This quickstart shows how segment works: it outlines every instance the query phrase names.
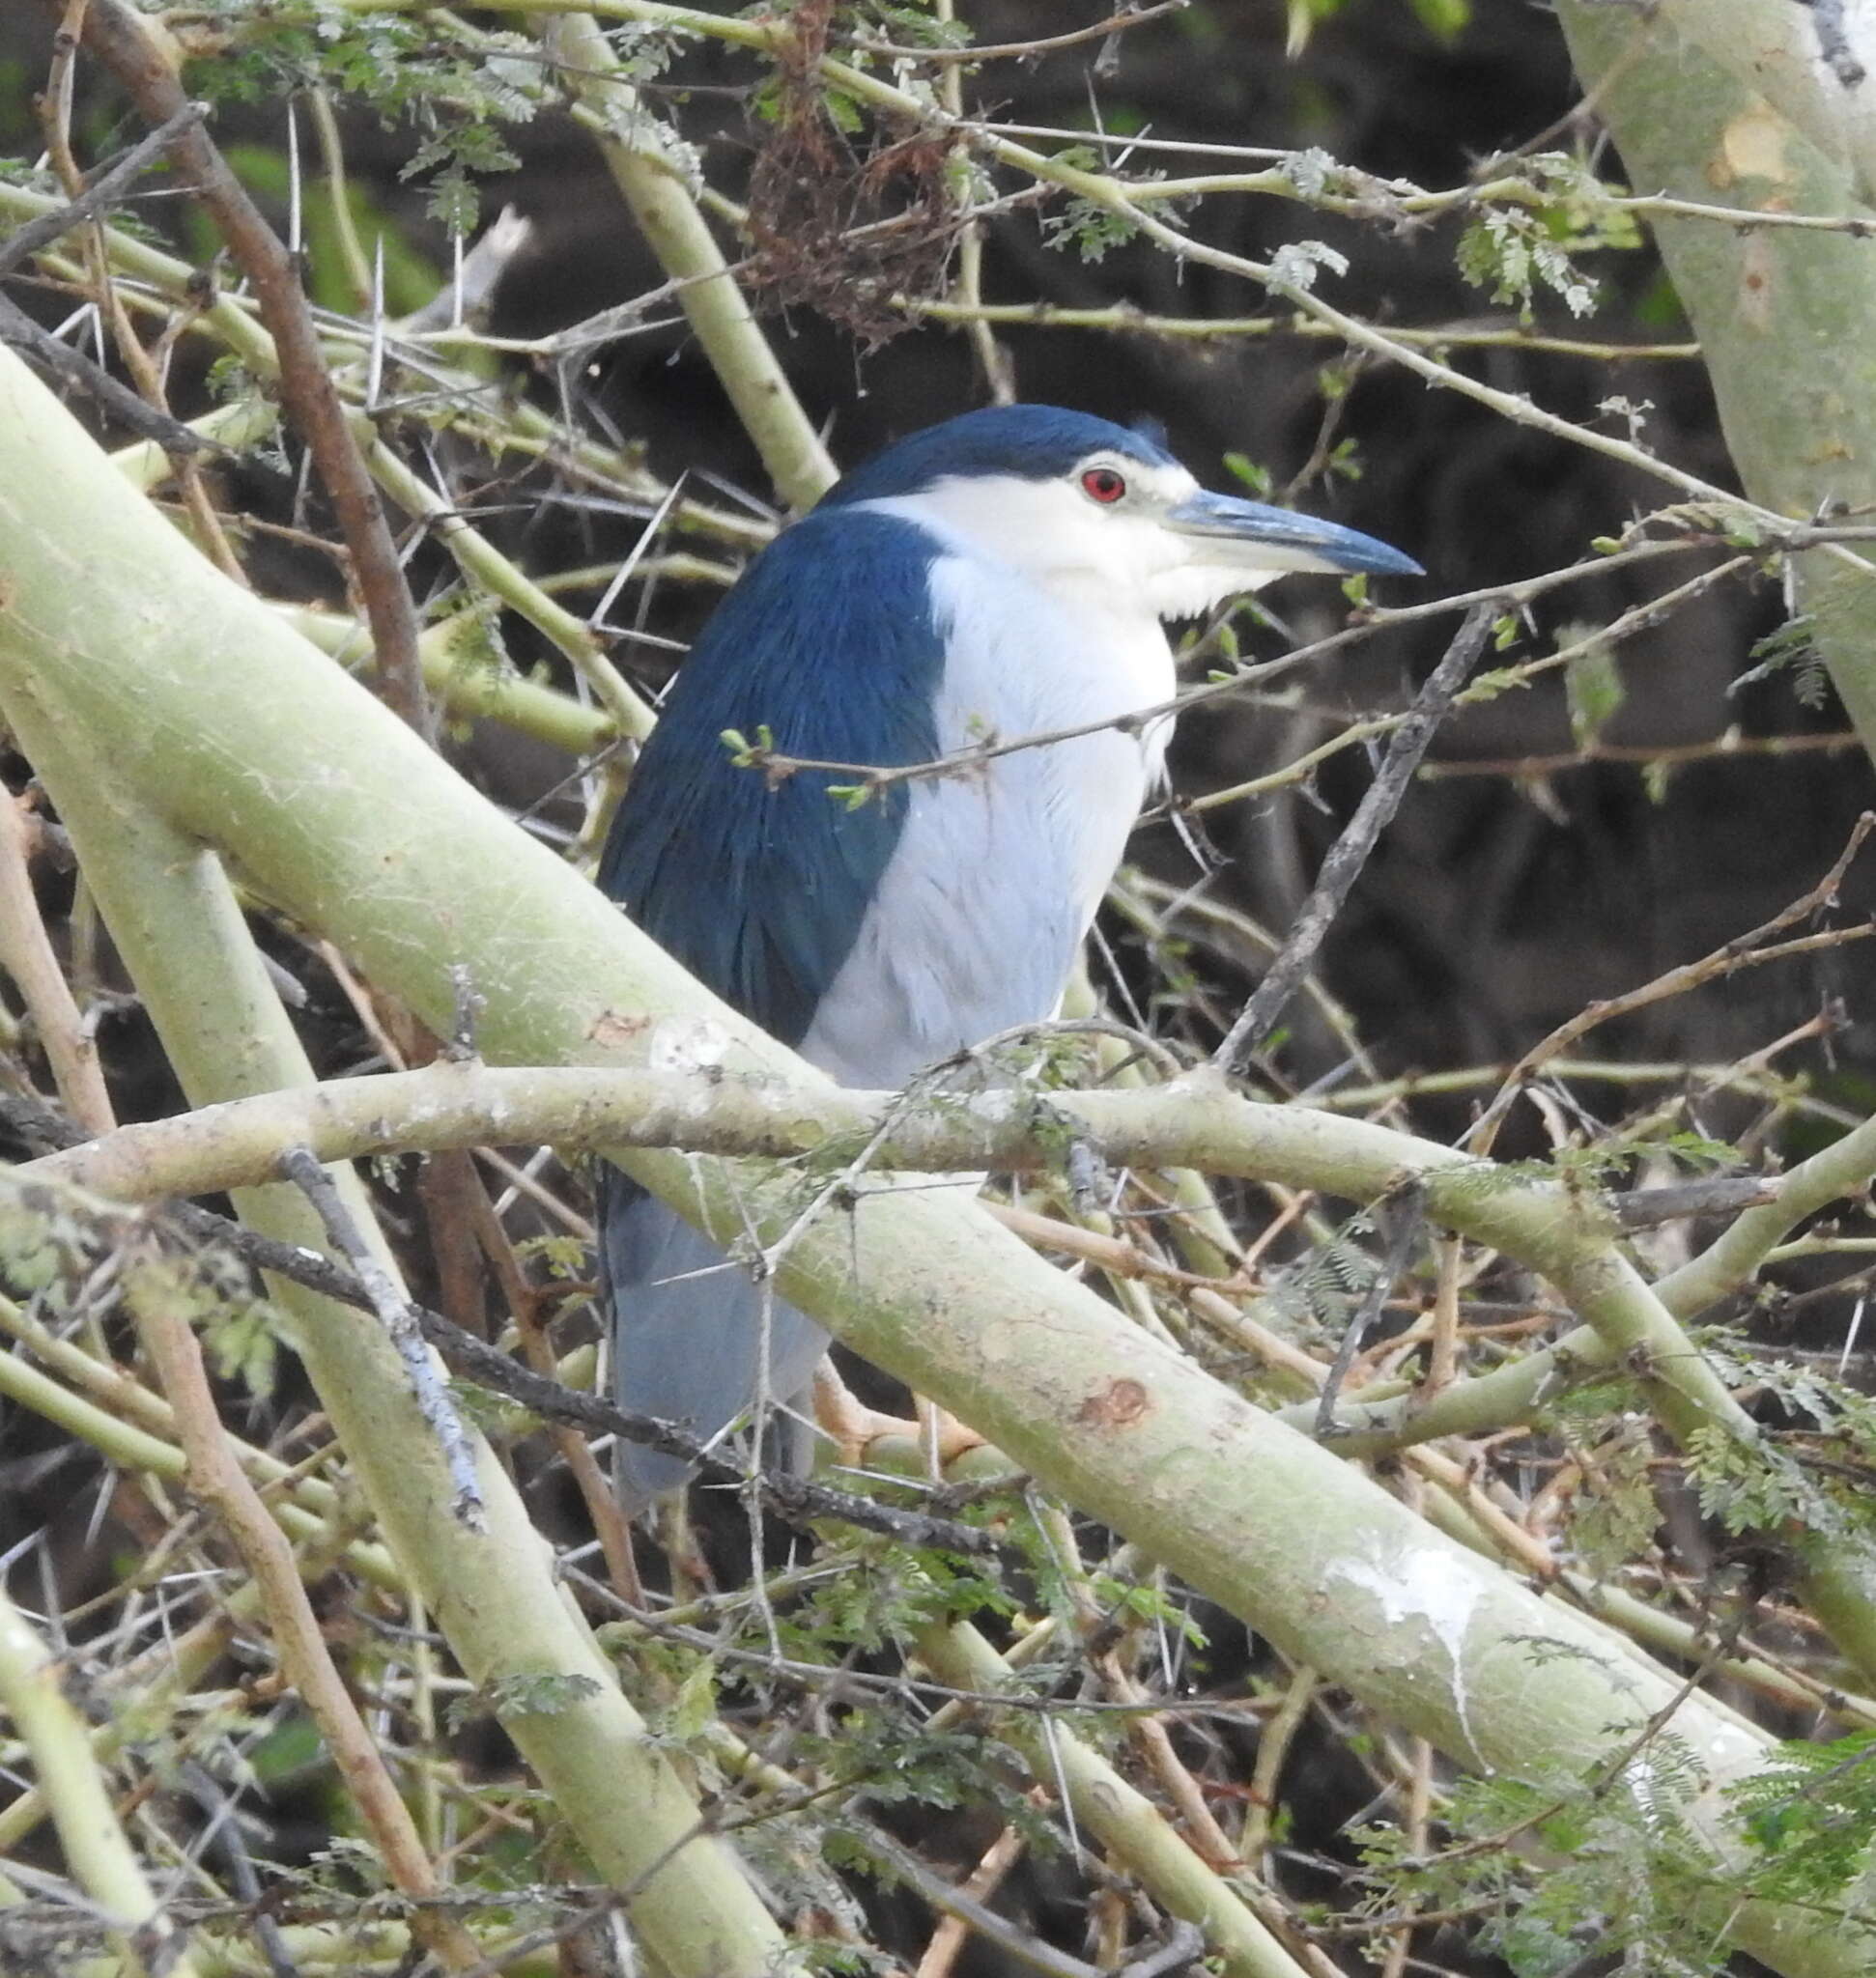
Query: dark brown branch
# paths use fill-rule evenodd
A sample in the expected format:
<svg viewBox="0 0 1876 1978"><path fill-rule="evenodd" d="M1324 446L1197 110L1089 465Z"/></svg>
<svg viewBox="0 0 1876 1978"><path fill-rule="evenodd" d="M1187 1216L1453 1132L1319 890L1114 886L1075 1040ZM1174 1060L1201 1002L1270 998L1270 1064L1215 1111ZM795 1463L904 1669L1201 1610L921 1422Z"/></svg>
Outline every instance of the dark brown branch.
<svg viewBox="0 0 1876 1978"><path fill-rule="evenodd" d="M753 1479L745 1469L683 1429L529 1371L503 1352L429 1309L413 1304L409 1308L426 1339L458 1375L509 1399L544 1421L568 1423L595 1433L611 1433L695 1465L709 1482L748 1488ZM765 1508L787 1523L805 1527L828 1518L908 1544L971 1556L1021 1558L992 1533L941 1517L896 1508L782 1471L763 1470L753 1480ZM194 1242L230 1252L255 1270L274 1274L343 1304L371 1313L377 1306L359 1278L317 1252L262 1235L192 1203L170 1201L154 1211ZM52 1152L81 1144L89 1137L61 1112L32 1094L0 1092L0 1123L32 1145Z"/></svg>
<svg viewBox="0 0 1876 1978"><path fill-rule="evenodd" d="M15 348L41 364L55 380L89 396L110 416L173 456L191 456L205 451L227 452L227 448L153 407L90 358L51 334L5 296L0 296L0 344Z"/></svg>
<svg viewBox="0 0 1876 1978"><path fill-rule="evenodd" d="M278 351L280 394L290 420L308 447L338 517L373 641L378 672L387 703L420 732L426 723L416 614L383 508L327 366L294 258L273 232L200 123L186 122L169 141L170 154L190 181L255 293L260 314ZM188 99L150 32L123 0L92 0L84 15L83 43L111 71L153 124L166 124L189 107Z"/></svg>
<svg viewBox="0 0 1876 1978"><path fill-rule="evenodd" d="M1686 1218L1735 1214L1745 1209L1778 1200L1779 1179L1769 1176L1716 1177L1685 1183L1612 1194L1607 1200L1625 1229L1654 1228Z"/></svg>
<svg viewBox="0 0 1876 1978"><path fill-rule="evenodd" d="M1263 1045L1312 967L1328 931L1386 825L1391 821L1426 750L1482 650L1491 625L1502 607L1496 600L1475 605L1391 739L1381 766L1351 819L1322 862L1315 886L1299 911L1287 943L1214 1055L1214 1062L1229 1073L1240 1073Z"/></svg>
<svg viewBox="0 0 1876 1978"><path fill-rule="evenodd" d="M1191 0L1158 0L1158 4L1123 10L1105 19L1059 35L1023 42L977 45L918 47L904 46L859 36L838 37L841 42L875 56L913 62L958 65L1005 59L1031 60L1092 41L1107 42L1123 31L1186 8Z"/></svg>
<svg viewBox="0 0 1876 1978"><path fill-rule="evenodd" d="M485 1508L475 1471L474 1444L424 1347L422 1329L415 1307L378 1259L330 1175L306 1146L292 1146L281 1154L278 1165L281 1176L300 1189L319 1216L329 1242L345 1256L373 1311L399 1352L420 1410L441 1448L451 1475L454 1515L475 1530L485 1529Z"/></svg>
<svg viewBox="0 0 1876 1978"><path fill-rule="evenodd" d="M0 278L8 275L34 255L52 245L80 222L102 214L120 202L130 184L185 129L200 124L205 113L203 104L188 102L94 179L82 193L61 209L25 224L0 244Z"/></svg>

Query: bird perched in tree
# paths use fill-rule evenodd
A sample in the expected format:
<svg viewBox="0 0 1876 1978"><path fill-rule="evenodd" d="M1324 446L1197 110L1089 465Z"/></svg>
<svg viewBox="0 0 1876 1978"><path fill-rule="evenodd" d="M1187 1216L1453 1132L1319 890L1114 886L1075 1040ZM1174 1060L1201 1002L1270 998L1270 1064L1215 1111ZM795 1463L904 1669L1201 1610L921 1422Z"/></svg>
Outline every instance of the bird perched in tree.
<svg viewBox="0 0 1876 1978"><path fill-rule="evenodd" d="M680 669L611 829L598 881L640 926L726 1002L842 1084L897 1088L924 1066L1002 1031L1051 1016L1148 791L1159 777L1171 721L1127 720L1173 697L1176 674L1164 622L1195 616L1289 570L1416 575L1420 566L1380 541L1306 516L1206 491L1151 432L1051 407L1019 406L972 411L900 440L850 473L755 559L721 604ZM819 1326L777 1299L768 1315L768 1380L759 1381L762 1290L724 1264L722 1249L615 1170L605 1170L600 1196L600 1263L611 1314L618 1402L713 1435L763 1392L798 1405L827 1340ZM852 775L804 770L778 781L735 760L725 731L766 736L779 755L878 768L924 763L994 737L1001 740L1113 724L992 758L969 772L894 782L854 807L828 793ZM619 1494L635 1513L685 1478L679 1461L627 1445L620 1454Z"/></svg>

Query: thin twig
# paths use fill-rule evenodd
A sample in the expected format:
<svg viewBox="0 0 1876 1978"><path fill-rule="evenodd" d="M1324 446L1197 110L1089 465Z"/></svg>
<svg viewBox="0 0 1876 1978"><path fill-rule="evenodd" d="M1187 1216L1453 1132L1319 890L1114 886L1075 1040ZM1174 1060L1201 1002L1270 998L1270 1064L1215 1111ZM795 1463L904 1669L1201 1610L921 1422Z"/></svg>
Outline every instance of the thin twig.
<svg viewBox="0 0 1876 1978"><path fill-rule="evenodd" d="M0 279L12 273L29 258L53 244L83 220L100 216L119 202L128 186L183 130L203 121L205 106L190 101L89 182L84 191L57 211L30 221L0 242Z"/></svg>
<svg viewBox="0 0 1876 1978"><path fill-rule="evenodd" d="M423 1329L414 1305L402 1293L370 1248L333 1182L309 1148L296 1145L283 1150L277 1163L282 1177L298 1187L318 1213L329 1240L345 1256L405 1364L418 1407L439 1440L451 1475L454 1514L472 1529L484 1529L484 1504L475 1471L475 1447L424 1347Z"/></svg>
<svg viewBox="0 0 1876 1978"><path fill-rule="evenodd" d="M198 1300L185 1266L153 1254L138 1261L126 1277L126 1296L174 1413L191 1484L217 1513L258 1590L282 1668L316 1723L394 1884L419 1901L440 1893L441 1883L411 1815L331 1658L289 1541L228 1446L188 1314ZM449 1968L462 1971L479 1961L477 1950L460 1923L417 1911L412 1925Z"/></svg>
<svg viewBox="0 0 1876 1978"><path fill-rule="evenodd" d="M218 441L156 410L87 356L46 331L8 297L0 295L0 341L35 358L59 381L95 400L109 415L174 457L185 457L206 451L228 452Z"/></svg>
<svg viewBox="0 0 1876 1978"><path fill-rule="evenodd" d="M1489 602L1473 608L1392 738L1381 766L1351 819L1322 863L1315 887L1298 913L1288 942L1214 1055L1214 1063L1229 1073L1242 1073L1270 1033L1316 959L1328 931L1385 826L1391 821L1429 745L1482 650L1498 607Z"/></svg>
<svg viewBox="0 0 1876 1978"><path fill-rule="evenodd" d="M916 47L899 45L860 36L841 36L838 40L871 56L917 63L962 65L994 60L1031 60L1092 41L1107 41L1119 33L1186 8L1191 0L1159 0L1157 5L1123 9L1106 18L1067 33L1023 42L976 45Z"/></svg>
<svg viewBox="0 0 1876 1978"><path fill-rule="evenodd" d="M416 614L384 511L327 366L297 266L200 123L185 122L168 143L171 155L188 176L253 287L261 315L278 353L281 393L290 416L308 446L340 521L364 611L370 622L377 667L387 704L420 731L426 721ZM190 104L151 31L121 0L92 0L84 20L83 40L155 124L168 124Z"/></svg>
<svg viewBox="0 0 1876 1978"><path fill-rule="evenodd" d="M1596 740L1571 752L1509 758L1461 758L1425 764L1420 775L1425 781L1486 777L1505 777L1527 782L1604 764L1636 766L1660 771L1720 759L1748 756L1782 758L1849 751L1862 747L1862 738L1852 732L1779 734L1750 737L1730 726L1709 741L1678 745L1617 745Z"/></svg>
<svg viewBox="0 0 1876 1978"><path fill-rule="evenodd" d="M1605 1022L1683 994L1701 984L1749 967L1876 933L1876 925L1859 925L1768 947L1764 945L1786 928L1834 904L1843 877L1876 823L1876 811L1861 814L1842 852L1818 883L1768 921L1696 960L1669 970L1653 980L1622 996L1593 1001L1525 1052L1512 1067L1501 1088L1470 1135L1467 1145L1475 1153L1489 1153L1511 1102L1530 1082L1537 1069Z"/></svg>

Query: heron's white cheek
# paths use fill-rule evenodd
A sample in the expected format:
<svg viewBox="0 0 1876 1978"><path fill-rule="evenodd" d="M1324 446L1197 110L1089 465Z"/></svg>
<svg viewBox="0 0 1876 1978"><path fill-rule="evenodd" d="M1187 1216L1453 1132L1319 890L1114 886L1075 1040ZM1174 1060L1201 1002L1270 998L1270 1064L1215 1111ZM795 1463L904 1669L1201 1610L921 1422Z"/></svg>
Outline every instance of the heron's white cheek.
<svg viewBox="0 0 1876 1978"><path fill-rule="evenodd" d="M1155 573L1142 587L1156 615L1165 620L1202 616L1228 599L1255 591L1285 573L1280 570L1250 570L1239 564L1230 565L1188 562Z"/></svg>

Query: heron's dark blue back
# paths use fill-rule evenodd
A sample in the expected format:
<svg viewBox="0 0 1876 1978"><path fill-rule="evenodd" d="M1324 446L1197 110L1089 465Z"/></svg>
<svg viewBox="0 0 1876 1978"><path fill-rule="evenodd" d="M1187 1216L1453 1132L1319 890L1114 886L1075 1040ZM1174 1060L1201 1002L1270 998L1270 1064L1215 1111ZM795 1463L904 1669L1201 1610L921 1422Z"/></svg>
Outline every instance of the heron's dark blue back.
<svg viewBox="0 0 1876 1978"><path fill-rule="evenodd" d="M780 753L861 766L895 766L929 759L937 751L931 710L944 654L931 615L925 579L933 544L916 524L877 514L818 511L781 535L727 594L682 667L612 826L598 872L599 886L707 986L784 1043L798 1044L852 944L904 822L906 791L891 788L852 809L827 790L855 777L806 770L773 785L761 770L738 767L722 736L732 728L754 742L765 727Z"/></svg>
<svg viewBox="0 0 1876 1978"><path fill-rule="evenodd" d="M731 729L786 754L870 768L928 760L937 750L931 708L945 653L932 622L926 578L933 545L914 523L869 513L817 512L782 533L726 595L682 666L611 828L598 873L600 887L711 990L787 1045L799 1045L853 944L905 823L907 792L892 788L854 808L827 792L852 777L808 770L773 783L761 770L737 766L723 734ZM614 1391L621 1404L712 1430L757 1387L762 1291L739 1272L722 1269L722 1252L616 1169L604 1169L599 1189L600 1260L614 1330ZM811 1373L824 1335L779 1301L767 1316L775 1399L787 1401ZM621 1451L616 1468L621 1495L632 1512L684 1480L684 1464L638 1449Z"/></svg>

